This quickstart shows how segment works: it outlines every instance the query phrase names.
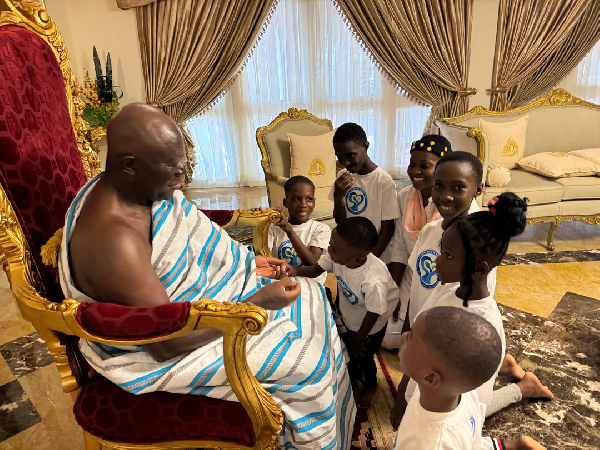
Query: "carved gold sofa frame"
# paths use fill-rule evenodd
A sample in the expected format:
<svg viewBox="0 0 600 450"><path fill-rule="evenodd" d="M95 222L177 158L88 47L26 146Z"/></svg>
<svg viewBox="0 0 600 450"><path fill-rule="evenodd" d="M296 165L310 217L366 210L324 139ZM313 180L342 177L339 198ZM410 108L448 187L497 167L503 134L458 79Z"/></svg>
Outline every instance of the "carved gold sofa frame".
<svg viewBox="0 0 600 450"><path fill-rule="evenodd" d="M0 185L0 264L6 273L15 299L23 318L31 322L48 346L62 380L63 391L76 399L80 390L80 386L69 363L64 336L74 336L111 345L143 345L182 336L194 330L209 327L223 332L224 366L233 391L252 420L257 449L278 448L277 437L282 425L282 416L280 410L249 369L246 357L246 334L259 334L267 323L267 314L265 310L250 304L221 303L204 299L192 303L186 325L180 330L169 335L137 341L126 341L102 339L88 334L74 318L80 303L72 299L65 299L59 303L47 300L43 295L45 289L22 227L4 188ZM0 0L0 26L17 25L34 32L46 42L58 60L66 88L68 109L86 174L89 180L101 171L97 154L91 148L84 135L90 126L80 117L85 104L78 98L79 88L71 70L68 52L60 33L41 3L25 0ZM275 211L235 211L227 226L252 226L256 252L268 256L267 237L269 224L277 222L281 216ZM159 443L150 446L107 442L83 431L87 449L99 449L101 445L113 448L142 448L237 447L224 442L186 441Z"/></svg>
<svg viewBox="0 0 600 450"><path fill-rule="evenodd" d="M600 106L575 97L563 89L555 89L539 99L520 107L498 112L479 106L460 116L441 119L436 123L441 133L451 141L453 149L468 151L478 156L484 167L484 184L489 162L489 149L486 135L479 127L479 120L483 119L495 122L504 122L514 120L526 114L529 116L524 157L540 152L565 152L586 148L600 148ZM547 249L552 250L556 249L553 240L555 232L563 221L579 221L593 225L600 225L600 176L551 179L526 172L521 169L511 169L511 183L501 188L495 188L485 185L483 193L479 198L480 206L484 207L491 198L502 192L510 190L523 197L529 197L530 201L527 216L527 225L549 222L550 226L547 238ZM575 141L570 136L578 136Z"/></svg>

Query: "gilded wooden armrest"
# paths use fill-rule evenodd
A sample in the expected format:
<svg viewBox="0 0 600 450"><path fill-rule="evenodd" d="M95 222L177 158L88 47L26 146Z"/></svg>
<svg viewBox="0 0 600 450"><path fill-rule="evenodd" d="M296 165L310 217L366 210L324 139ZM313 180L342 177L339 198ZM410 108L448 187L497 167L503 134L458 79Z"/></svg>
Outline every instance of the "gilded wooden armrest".
<svg viewBox="0 0 600 450"><path fill-rule="evenodd" d="M235 210L231 221L222 228L227 228L235 226L248 226L253 228L253 243L255 251L258 255L266 256L270 256L270 250L268 247L268 233L270 225L278 223L282 217L280 212L272 209L267 209L263 210Z"/></svg>
<svg viewBox="0 0 600 450"><path fill-rule="evenodd" d="M65 392L75 391L79 386L74 378L66 356L65 346L60 341L58 333L77 336L90 341L116 346L125 345L144 345L180 337L188 334L192 331L206 328L217 329L223 334L223 358L225 370L233 391L247 412L252 421L257 441L264 443L269 438L275 446L275 440L282 427L282 414L273 399L260 384L251 372L247 362L246 346L247 334L257 335L264 329L268 320L268 314L264 309L249 303L241 303L221 302L205 299L192 302L186 324L179 330L170 334L158 337L137 340L99 337L83 329L76 318L77 311L81 304L74 299L66 299L60 303L51 302L37 295L34 291L28 293L28 301L18 303L25 318L33 323L46 341L59 370Z"/></svg>

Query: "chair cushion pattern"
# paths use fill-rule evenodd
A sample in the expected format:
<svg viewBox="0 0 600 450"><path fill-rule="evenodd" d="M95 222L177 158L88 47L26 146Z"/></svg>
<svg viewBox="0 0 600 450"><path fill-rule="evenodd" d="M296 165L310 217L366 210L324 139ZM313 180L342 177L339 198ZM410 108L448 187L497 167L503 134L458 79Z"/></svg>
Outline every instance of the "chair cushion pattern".
<svg viewBox="0 0 600 450"><path fill-rule="evenodd" d="M89 333L95 336L108 339L115 339L132 340L152 338L169 334L179 330L186 324L190 309L190 301L180 303L172 303L151 307L132 307L109 303L84 303L80 304L77 311L76 318L80 326Z"/></svg>
<svg viewBox="0 0 600 450"><path fill-rule="evenodd" d="M211 221L222 227L223 226L230 222L233 216L234 211L228 210L205 210L201 209L200 211L204 213Z"/></svg>
<svg viewBox="0 0 600 450"><path fill-rule="evenodd" d="M82 388L73 409L76 420L82 428L93 435L110 441L134 444L146 444L184 440L208 440L234 443L251 447L256 443L252 423L248 415L240 403L215 399L198 395L175 394L166 392L158 392L136 395L127 392L103 377L97 375Z"/></svg>
<svg viewBox="0 0 600 450"><path fill-rule="evenodd" d="M37 34L18 26L8 25L0 28L0 180L18 216L45 283L50 298L61 295L52 270L42 264L39 256L41 247L64 223L65 213L74 197L83 184L87 181L70 118L62 73L55 56L50 47Z"/></svg>

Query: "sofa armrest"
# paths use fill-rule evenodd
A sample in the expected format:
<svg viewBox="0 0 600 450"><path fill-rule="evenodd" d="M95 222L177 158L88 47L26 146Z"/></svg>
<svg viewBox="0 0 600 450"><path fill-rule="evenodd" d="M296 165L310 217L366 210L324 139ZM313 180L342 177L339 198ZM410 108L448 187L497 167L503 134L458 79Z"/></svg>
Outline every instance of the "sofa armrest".
<svg viewBox="0 0 600 450"><path fill-rule="evenodd" d="M263 210L240 210L234 211L231 220L222 227L226 229L235 226L245 226L252 227L253 231L253 244L256 254L263 256L270 256L270 250L268 247L268 232L271 225L279 222L282 217L281 213L273 209L267 209Z"/></svg>

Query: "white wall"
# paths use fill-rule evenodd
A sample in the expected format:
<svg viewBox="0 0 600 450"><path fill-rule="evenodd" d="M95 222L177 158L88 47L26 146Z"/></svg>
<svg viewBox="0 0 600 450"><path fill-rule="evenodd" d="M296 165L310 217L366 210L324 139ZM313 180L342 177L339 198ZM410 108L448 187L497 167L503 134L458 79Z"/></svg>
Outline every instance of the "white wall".
<svg viewBox="0 0 600 450"><path fill-rule="evenodd" d="M62 35L68 49L73 71L79 82L83 85L83 76L86 68L94 80L93 46L96 46L103 70L105 70L106 55L110 51L113 70L113 83L123 88L124 96L120 101L121 105L133 102L145 102L145 96L140 53L138 44L135 14L134 10L122 10L117 7L115 0L46 0L46 7Z"/></svg>

